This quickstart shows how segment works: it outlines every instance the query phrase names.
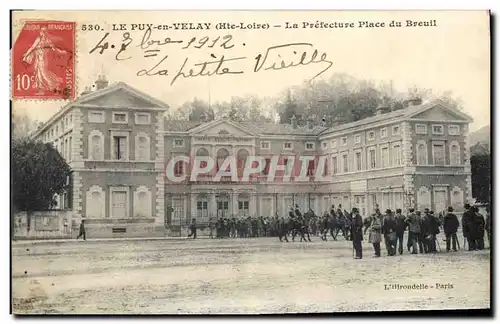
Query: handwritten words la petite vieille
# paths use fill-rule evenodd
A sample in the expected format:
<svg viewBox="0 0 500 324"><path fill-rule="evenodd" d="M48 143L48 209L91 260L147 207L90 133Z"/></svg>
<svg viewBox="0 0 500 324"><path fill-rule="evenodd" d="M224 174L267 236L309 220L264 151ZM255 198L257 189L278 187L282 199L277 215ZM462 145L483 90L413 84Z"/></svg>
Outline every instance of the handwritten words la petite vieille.
<svg viewBox="0 0 500 324"><path fill-rule="evenodd" d="M185 42L181 40L173 40L167 37L159 40L152 39L150 28L142 36L140 43L135 46L144 50L144 57L158 57L154 63L138 70L136 76L173 76L169 85L174 85L176 81L182 79L216 75L227 75L242 74L246 72L235 67L234 62L250 59L246 56L234 57L212 53L208 59L200 62L193 62L189 57L185 57L178 69L171 73L167 65L170 54L158 55L161 50L149 48L152 46L161 47L168 44L187 44L180 49L193 48L213 48L216 44L222 49L227 50L233 47L231 34L215 38L203 37L199 39L195 37ZM253 72L268 71L275 71L310 65L317 65L320 69L311 79L318 77L329 69L334 63L328 59L326 52L320 53L313 44L305 42L297 42L271 46L253 57ZM126 32L123 35L122 44L114 57L118 62L132 58L125 53L133 41L130 33ZM90 50L89 54L96 52L101 54L110 47L114 49L114 45L110 46L106 40L109 33L106 33L94 48Z"/></svg>

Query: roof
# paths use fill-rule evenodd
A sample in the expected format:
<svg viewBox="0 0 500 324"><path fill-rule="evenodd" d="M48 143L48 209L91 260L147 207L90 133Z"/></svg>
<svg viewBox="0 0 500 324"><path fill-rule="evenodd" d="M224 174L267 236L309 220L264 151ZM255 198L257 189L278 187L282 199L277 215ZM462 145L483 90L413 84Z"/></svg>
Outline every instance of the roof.
<svg viewBox="0 0 500 324"><path fill-rule="evenodd" d="M251 122L236 122L232 121L232 122L257 134L279 135L283 134L288 135L317 135L328 128L320 126L315 126L311 129L309 129L305 126L301 127L299 126L294 130L290 124L259 123ZM165 118L164 130L170 132L187 132L200 125L204 122L197 121L171 120Z"/></svg>

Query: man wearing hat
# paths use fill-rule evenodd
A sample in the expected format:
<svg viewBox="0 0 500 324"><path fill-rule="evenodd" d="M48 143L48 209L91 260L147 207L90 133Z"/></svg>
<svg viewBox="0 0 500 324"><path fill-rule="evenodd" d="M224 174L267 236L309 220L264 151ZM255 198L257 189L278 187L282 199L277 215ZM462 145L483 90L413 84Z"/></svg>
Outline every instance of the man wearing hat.
<svg viewBox="0 0 500 324"><path fill-rule="evenodd" d="M450 253L450 243L452 243L453 251L456 252L457 250L457 245L458 241L457 234L457 230L459 226L459 222L457 216L453 212L453 207L449 206L448 211L444 217L443 222L443 230L445 234L446 238L446 251Z"/></svg>
<svg viewBox="0 0 500 324"><path fill-rule="evenodd" d="M475 215L473 209L469 203L464 204L465 211L462 217L462 224L463 234L466 239L467 239L468 246L468 250L471 251L476 250L475 239L475 228L474 219Z"/></svg>
<svg viewBox="0 0 500 324"><path fill-rule="evenodd" d="M353 243L353 248L355 251L356 255L355 259L362 259L362 251L363 229L363 221L361 216L357 208L353 208L352 212L352 216L353 220L352 219L351 235Z"/></svg>
<svg viewBox="0 0 500 324"><path fill-rule="evenodd" d="M409 212L407 220L408 228L409 229L408 242L412 248L412 254L418 254L418 250L420 250L420 253L423 253L423 247L422 242L420 239L421 225L420 212L415 213L414 208L409 208ZM416 249L418 245L419 249Z"/></svg>
<svg viewBox="0 0 500 324"><path fill-rule="evenodd" d="M397 224L393 214L391 210L387 208L386 213L382 227L382 232L384 236L384 239L388 255L393 257L396 253L397 236L396 233Z"/></svg>
<svg viewBox="0 0 500 324"><path fill-rule="evenodd" d="M397 243L398 247L398 251L400 255L403 254L403 250L404 233L407 226L406 221L406 217L402 214L402 210L398 208L396 210L396 214L395 218L397 226L396 227Z"/></svg>

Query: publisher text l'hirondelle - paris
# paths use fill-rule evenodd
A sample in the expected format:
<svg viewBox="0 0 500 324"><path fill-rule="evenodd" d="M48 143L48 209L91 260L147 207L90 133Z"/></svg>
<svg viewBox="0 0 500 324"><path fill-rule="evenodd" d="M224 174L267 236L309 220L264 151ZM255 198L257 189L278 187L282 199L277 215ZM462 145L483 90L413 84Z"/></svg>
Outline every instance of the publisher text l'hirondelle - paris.
<svg viewBox="0 0 500 324"><path fill-rule="evenodd" d="M185 156L176 156L170 159L167 164L165 172L166 180L172 182L182 182L187 180L194 181L206 180L208 176L212 182L222 181L228 181L228 177L233 182L248 182L253 177L259 176L259 181L299 182L316 181L327 181L326 173L327 175L328 163L327 156L317 156L311 155L297 156L293 155L287 156L249 156L243 159L231 155L226 157L218 157L214 159L208 156L197 156L193 157Z"/></svg>

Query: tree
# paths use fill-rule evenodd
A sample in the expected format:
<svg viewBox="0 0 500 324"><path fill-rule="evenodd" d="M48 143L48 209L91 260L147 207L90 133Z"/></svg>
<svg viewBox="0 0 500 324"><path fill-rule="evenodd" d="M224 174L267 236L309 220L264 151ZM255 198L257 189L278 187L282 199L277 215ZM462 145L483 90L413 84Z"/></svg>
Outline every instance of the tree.
<svg viewBox="0 0 500 324"><path fill-rule="evenodd" d="M484 154L471 155L471 173L472 191L472 195L478 202L483 203L490 203L491 199L491 188L490 184L491 180L491 157L489 153L482 153Z"/></svg>
<svg viewBox="0 0 500 324"><path fill-rule="evenodd" d="M37 121L32 119L28 116L24 114L18 113L13 113L11 117L12 117L11 121L12 125L12 137L16 139L24 138L29 136L32 132L36 130L39 124Z"/></svg>
<svg viewBox="0 0 500 324"><path fill-rule="evenodd" d="M67 178L71 172L70 168L64 159L51 144L26 139L12 141L12 199L15 210L28 211L28 227L30 223L30 215L32 211L48 210L56 205L55 195L63 192L67 187Z"/></svg>
<svg viewBox="0 0 500 324"><path fill-rule="evenodd" d="M278 104L276 108L280 116L280 124L289 124L294 115L298 120L302 120L302 115L301 110L298 105L296 101L292 99L291 91L289 88L287 91L286 98L284 102Z"/></svg>

